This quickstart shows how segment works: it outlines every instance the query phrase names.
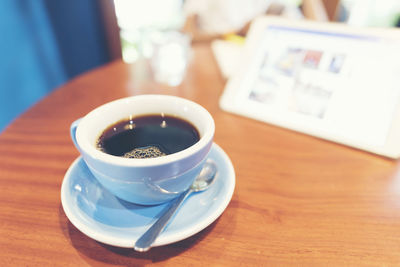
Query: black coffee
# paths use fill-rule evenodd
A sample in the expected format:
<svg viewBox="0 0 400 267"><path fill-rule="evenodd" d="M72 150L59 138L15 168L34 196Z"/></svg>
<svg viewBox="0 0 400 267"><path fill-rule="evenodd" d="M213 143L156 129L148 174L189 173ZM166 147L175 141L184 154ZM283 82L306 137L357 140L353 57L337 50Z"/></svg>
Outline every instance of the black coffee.
<svg viewBox="0 0 400 267"><path fill-rule="evenodd" d="M108 154L129 158L151 158L158 157L178 152L191 146L199 140L199 134L197 130L191 123L179 118L167 115L147 115L125 119L117 122L105 129L97 141L97 148L102 151Z"/></svg>

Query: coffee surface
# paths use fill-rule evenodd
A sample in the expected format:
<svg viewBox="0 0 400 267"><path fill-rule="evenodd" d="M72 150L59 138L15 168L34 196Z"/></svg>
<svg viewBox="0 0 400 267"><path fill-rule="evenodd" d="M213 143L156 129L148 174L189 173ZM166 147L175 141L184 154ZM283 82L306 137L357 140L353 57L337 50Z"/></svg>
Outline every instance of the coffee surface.
<svg viewBox="0 0 400 267"><path fill-rule="evenodd" d="M97 148L107 154L129 158L151 158L163 156L181 151L195 144L200 138L197 129L190 123L182 119L169 115L160 114L156 115L147 115L124 119L113 124L106 128L97 140Z"/></svg>

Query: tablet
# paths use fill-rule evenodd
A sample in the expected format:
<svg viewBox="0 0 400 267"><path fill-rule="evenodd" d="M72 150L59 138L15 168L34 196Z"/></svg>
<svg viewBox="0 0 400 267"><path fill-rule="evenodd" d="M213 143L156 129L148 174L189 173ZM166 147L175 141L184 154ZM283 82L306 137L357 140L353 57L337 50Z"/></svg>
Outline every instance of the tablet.
<svg viewBox="0 0 400 267"><path fill-rule="evenodd" d="M257 18L252 24L248 34L240 65L236 72L228 81L220 100L220 106L224 110L283 127L392 158L400 158L400 30L396 29L356 28L341 24L291 20L269 16Z"/></svg>

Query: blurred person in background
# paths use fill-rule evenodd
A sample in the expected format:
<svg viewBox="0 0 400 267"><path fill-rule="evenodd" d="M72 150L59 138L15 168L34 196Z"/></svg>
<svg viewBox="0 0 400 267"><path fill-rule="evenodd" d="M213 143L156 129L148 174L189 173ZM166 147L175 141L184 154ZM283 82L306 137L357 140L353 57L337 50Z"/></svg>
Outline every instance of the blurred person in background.
<svg viewBox="0 0 400 267"><path fill-rule="evenodd" d="M296 4L287 4L288 1L260 0L186 0L183 7L186 19L183 31L191 34L194 41L209 41L216 38L222 38L227 35L232 34L245 35L251 22L255 17L266 14L273 15L278 15L297 19L302 17L301 13Z"/></svg>

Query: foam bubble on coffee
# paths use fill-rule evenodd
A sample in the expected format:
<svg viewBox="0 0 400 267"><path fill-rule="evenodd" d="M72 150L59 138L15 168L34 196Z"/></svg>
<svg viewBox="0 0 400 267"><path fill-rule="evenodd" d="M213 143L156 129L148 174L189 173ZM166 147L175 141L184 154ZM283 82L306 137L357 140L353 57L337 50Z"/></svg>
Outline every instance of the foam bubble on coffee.
<svg viewBox="0 0 400 267"><path fill-rule="evenodd" d="M130 151L125 153L123 157L128 158L135 158L139 159L148 158L152 158L164 156L167 154L163 152L157 147L155 146L148 146L146 147L140 148L136 148Z"/></svg>

